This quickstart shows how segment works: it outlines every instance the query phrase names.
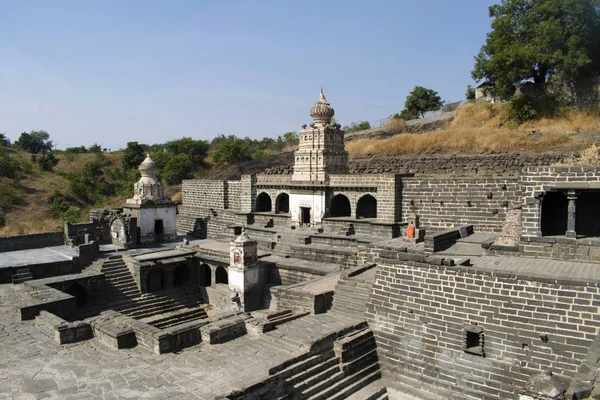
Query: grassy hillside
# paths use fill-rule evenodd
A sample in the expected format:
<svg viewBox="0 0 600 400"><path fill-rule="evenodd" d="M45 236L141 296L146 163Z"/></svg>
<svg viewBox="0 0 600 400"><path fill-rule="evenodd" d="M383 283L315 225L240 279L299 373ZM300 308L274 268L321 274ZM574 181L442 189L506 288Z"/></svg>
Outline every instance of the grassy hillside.
<svg viewBox="0 0 600 400"><path fill-rule="evenodd" d="M437 131L418 134L402 134L386 139L358 139L347 143L346 148L352 158L370 154L388 154L392 155L413 154L474 153L483 153L491 151L528 151L537 152L557 150L567 152L580 150L586 147L595 139L595 135L582 135L582 133L600 133L600 113L599 109L583 111L569 111L563 116L555 118L544 118L519 124L511 116L508 103L494 104L482 104L468 103L461 107L452 121Z"/></svg>

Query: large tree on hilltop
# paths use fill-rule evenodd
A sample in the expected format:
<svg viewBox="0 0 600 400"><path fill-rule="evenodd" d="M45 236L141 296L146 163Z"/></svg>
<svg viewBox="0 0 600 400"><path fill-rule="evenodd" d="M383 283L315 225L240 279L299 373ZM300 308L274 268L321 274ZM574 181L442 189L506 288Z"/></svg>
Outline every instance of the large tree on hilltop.
<svg viewBox="0 0 600 400"><path fill-rule="evenodd" d="M487 34L486 42L475 59L475 65L471 76L477 81L486 80L496 85L497 94L507 98L513 93L515 84L533 80L536 83L544 83L549 79L570 79L600 73L600 0L502 0L501 4L490 6L489 13L492 20L492 31Z"/></svg>
<svg viewBox="0 0 600 400"><path fill-rule="evenodd" d="M400 118L407 119L411 119L419 116L424 117L425 113L429 111L434 111L440 109L444 103L436 91L419 86L416 86L407 97L405 103L405 109L399 114Z"/></svg>

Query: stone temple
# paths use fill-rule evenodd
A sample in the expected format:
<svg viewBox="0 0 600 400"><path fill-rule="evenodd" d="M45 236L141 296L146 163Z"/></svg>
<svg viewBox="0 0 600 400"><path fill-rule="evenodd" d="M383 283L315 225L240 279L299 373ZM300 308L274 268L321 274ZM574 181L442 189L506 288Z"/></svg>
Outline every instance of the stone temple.
<svg viewBox="0 0 600 400"><path fill-rule="evenodd" d="M280 168L242 175L238 180L186 180L182 185L183 202L176 206L165 194L150 156L139 166L143 177L135 184L133 195L121 208L91 211L90 222L66 225L64 231L0 238L0 394L3 398L362 399L599 399L600 321L600 167L521 166L514 176L416 175L412 173L352 173L340 125L330 123L335 112L322 93L310 111L312 123L301 128L292 171Z"/></svg>

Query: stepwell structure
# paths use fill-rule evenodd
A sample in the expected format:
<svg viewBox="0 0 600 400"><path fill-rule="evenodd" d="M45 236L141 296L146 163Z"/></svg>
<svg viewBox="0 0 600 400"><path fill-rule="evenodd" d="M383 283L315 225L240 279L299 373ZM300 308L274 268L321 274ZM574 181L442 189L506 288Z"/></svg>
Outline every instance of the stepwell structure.
<svg viewBox="0 0 600 400"><path fill-rule="evenodd" d="M331 122L334 112L322 92L310 112L313 122L301 129L292 174L256 173L232 181L190 180L183 182L183 202L177 209L165 198L150 156L141 164L142 180L136 184L134 198L120 210L94 211L91 223L66 226L67 242L80 250L62 269L41 263L7 264L4 276L16 284L0 286L2 298L13 299L18 313L0 313L10 326L47 334L28 336L57 343L56 358L64 344L74 343L81 352L105 350L115 369L124 368L128 359L161 363L161 368L145 370L150 382L159 381L168 370L182 373L156 389L159 396L243 399L407 399L580 399L597 397L598 339L600 296L600 168L530 166L514 177L420 177L409 174L349 174L343 131ZM110 395L144 394L126 378L111 387ZM23 384L5 392L11 395L34 390ZM154 243L172 239L175 220L179 239L156 248ZM58 396L61 389L45 382L47 395ZM87 364L75 355L68 361L75 367ZM25 257L12 250L4 260ZM24 357L10 362L25 369Z"/></svg>

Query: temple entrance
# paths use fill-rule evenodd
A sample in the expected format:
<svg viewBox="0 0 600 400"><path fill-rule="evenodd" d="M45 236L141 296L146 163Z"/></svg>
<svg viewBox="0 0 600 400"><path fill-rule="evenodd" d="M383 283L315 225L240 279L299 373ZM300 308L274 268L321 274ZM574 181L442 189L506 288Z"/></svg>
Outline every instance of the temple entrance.
<svg viewBox="0 0 600 400"><path fill-rule="evenodd" d="M259 212L271 212L272 208L272 202L270 197L267 193L263 192L257 196L256 201L256 211Z"/></svg>
<svg viewBox="0 0 600 400"><path fill-rule="evenodd" d="M600 236L600 212L597 207L600 203L600 192L592 191L586 191L584 192L580 192L576 201L576 216L575 229L577 236L594 237Z"/></svg>
<svg viewBox="0 0 600 400"><path fill-rule="evenodd" d="M357 204L356 217L359 218L377 218L377 200L373 196L369 195L365 195L361 197Z"/></svg>
<svg viewBox="0 0 600 400"><path fill-rule="evenodd" d="M224 267L220 266L216 268L215 275L215 283L218 284L228 284L228 273L227 271Z"/></svg>
<svg viewBox="0 0 600 400"><path fill-rule="evenodd" d="M150 292L154 292L163 289L164 285L164 282L163 275L162 271L158 269L154 269L148 274L147 281L147 291Z"/></svg>
<svg viewBox="0 0 600 400"><path fill-rule="evenodd" d="M289 213L289 195L285 193L282 193L277 196L276 201L276 213Z"/></svg>
<svg viewBox="0 0 600 400"><path fill-rule="evenodd" d="M307 225L311 223L310 210L312 209L309 207L300 207L300 223L303 225Z"/></svg>
<svg viewBox="0 0 600 400"><path fill-rule="evenodd" d="M76 306L80 307L86 305L88 300L87 299L87 291L80 283L76 283L69 286L64 292L76 298L75 299Z"/></svg>
<svg viewBox="0 0 600 400"><path fill-rule="evenodd" d="M202 264L200 267L200 285L203 286L211 286L211 270L210 266L206 264Z"/></svg>
<svg viewBox="0 0 600 400"><path fill-rule="evenodd" d="M173 277L173 283L174 287L185 286L183 285L189 284L191 279L191 275L190 266L186 264L181 264L174 270Z"/></svg>
<svg viewBox="0 0 600 400"><path fill-rule="evenodd" d="M155 220L154 223L154 231L155 241L160 242L162 242L164 238L164 233L163 220Z"/></svg>
<svg viewBox="0 0 600 400"><path fill-rule="evenodd" d="M349 199L345 196L341 194L338 194L331 199L330 206L330 216L335 217L351 217L351 208Z"/></svg>
<svg viewBox="0 0 600 400"><path fill-rule="evenodd" d="M548 236L565 235L567 229L568 209L568 200L564 193L560 192L548 192L543 196L541 215L541 230L542 236Z"/></svg>

